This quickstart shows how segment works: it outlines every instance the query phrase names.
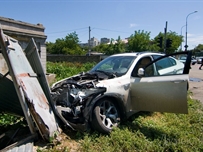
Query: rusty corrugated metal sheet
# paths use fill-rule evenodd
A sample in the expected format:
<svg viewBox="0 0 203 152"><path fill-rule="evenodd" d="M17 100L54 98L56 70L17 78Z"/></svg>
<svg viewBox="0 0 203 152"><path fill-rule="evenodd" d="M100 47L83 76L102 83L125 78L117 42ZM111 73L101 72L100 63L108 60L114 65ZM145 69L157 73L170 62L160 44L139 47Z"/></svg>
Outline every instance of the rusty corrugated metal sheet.
<svg viewBox="0 0 203 152"><path fill-rule="evenodd" d="M33 141L26 143L19 146L17 146L11 149L4 151L7 152L33 152Z"/></svg>
<svg viewBox="0 0 203 152"><path fill-rule="evenodd" d="M31 118L30 115L31 114L34 121L37 126L42 137L47 140L50 140L51 137L54 137L55 133L58 133L59 131L58 123L57 122L52 109L41 87L37 78L37 74L35 73L34 72L28 61L17 40L13 39L10 37L4 34L2 30L0 30L0 42L2 49L2 53L6 61L9 68L9 72L11 76L14 83L15 89L17 93L19 99L25 116L27 121L30 128L31 133L35 133L35 129Z"/></svg>
<svg viewBox="0 0 203 152"><path fill-rule="evenodd" d="M33 152L33 145L34 145L33 143L37 136L35 135L37 134L32 134L34 135L31 135L14 143L8 146L3 149L0 150L2 152Z"/></svg>

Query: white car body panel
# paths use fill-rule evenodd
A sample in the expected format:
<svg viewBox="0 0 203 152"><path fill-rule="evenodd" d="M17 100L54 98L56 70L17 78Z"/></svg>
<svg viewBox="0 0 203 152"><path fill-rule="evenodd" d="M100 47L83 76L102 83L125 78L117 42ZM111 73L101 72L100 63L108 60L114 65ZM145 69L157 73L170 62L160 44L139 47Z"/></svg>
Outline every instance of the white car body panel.
<svg viewBox="0 0 203 152"><path fill-rule="evenodd" d="M168 112L179 113L187 113L187 87L188 75L178 75L175 75L171 76L167 76L159 77L161 76L155 77L151 77L141 78L139 82L134 81L134 78L131 78L131 85L130 94L132 102L132 107L135 109L133 110L150 111Z"/></svg>
<svg viewBox="0 0 203 152"><path fill-rule="evenodd" d="M184 68L184 64L180 62L176 65L175 70L174 67L170 67L165 69L159 70L158 71L160 75L175 74L182 74L183 68Z"/></svg>

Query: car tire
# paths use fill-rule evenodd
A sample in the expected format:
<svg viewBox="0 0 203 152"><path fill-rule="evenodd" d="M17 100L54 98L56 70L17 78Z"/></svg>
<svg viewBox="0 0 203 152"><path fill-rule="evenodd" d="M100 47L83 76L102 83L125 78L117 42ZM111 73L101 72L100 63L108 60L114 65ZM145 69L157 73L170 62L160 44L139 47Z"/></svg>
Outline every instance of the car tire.
<svg viewBox="0 0 203 152"><path fill-rule="evenodd" d="M118 106L112 101L109 99L103 99L99 101L98 101L95 106L93 110L92 124L91 122L92 128L99 132L104 133L110 133L113 127L117 127L120 122L120 114Z"/></svg>

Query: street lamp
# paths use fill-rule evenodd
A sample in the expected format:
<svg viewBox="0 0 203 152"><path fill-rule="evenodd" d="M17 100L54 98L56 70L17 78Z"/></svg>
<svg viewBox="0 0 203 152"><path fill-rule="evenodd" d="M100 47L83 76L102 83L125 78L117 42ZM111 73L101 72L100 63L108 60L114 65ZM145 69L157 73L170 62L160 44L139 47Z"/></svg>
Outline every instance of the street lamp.
<svg viewBox="0 0 203 152"><path fill-rule="evenodd" d="M183 27L187 26L185 25L181 27L181 39L182 37L182 31ZM182 40L181 42L181 52L182 50Z"/></svg>
<svg viewBox="0 0 203 152"><path fill-rule="evenodd" d="M189 16L190 15L198 12L196 11L193 12L188 14L186 18L186 40L185 47L185 51L187 51L187 46L188 48L187 41L187 20Z"/></svg>

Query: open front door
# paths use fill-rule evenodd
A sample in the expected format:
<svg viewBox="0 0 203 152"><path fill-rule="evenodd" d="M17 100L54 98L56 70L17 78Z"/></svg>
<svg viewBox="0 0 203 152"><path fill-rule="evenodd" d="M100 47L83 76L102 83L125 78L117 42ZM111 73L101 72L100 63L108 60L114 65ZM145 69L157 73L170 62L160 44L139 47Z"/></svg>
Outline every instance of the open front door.
<svg viewBox="0 0 203 152"><path fill-rule="evenodd" d="M187 113L187 85L188 75L181 75L181 79L180 76L173 76L157 77L141 78L139 83L135 82L131 82L131 96L133 107L135 110L144 111L155 111L164 112L183 113Z"/></svg>
<svg viewBox="0 0 203 152"><path fill-rule="evenodd" d="M135 78L131 77L131 86L130 93L132 104L133 110L146 111L168 112L177 113L188 113L187 102L187 93L189 76L188 75L190 66L190 61L189 59L190 53L185 52L188 56L188 61L184 64L167 55L167 56L156 59L145 67L138 70L139 78Z"/></svg>

